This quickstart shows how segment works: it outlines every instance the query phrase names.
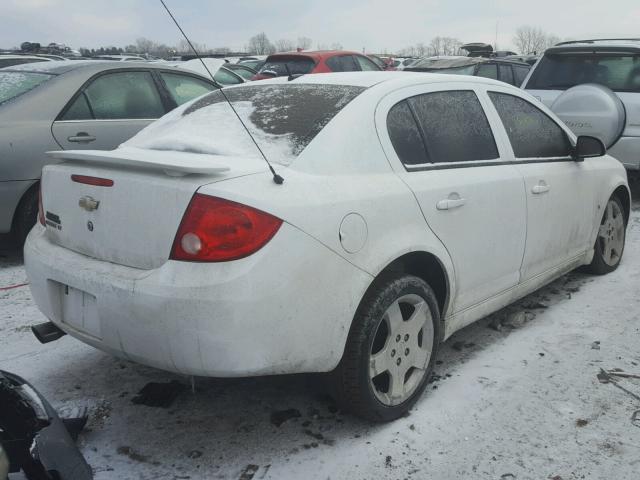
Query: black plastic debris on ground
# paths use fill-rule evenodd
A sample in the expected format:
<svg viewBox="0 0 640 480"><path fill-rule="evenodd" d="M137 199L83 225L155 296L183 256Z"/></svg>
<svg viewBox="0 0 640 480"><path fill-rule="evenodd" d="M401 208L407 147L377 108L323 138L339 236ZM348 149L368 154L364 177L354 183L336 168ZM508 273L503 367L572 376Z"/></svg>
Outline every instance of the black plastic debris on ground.
<svg viewBox="0 0 640 480"><path fill-rule="evenodd" d="M154 407L167 408L171 406L176 399L186 388L186 386L175 380L170 381L172 382L164 383L151 382L144 386L136 396L132 399L132 403L139 405L144 405Z"/></svg>
<svg viewBox="0 0 640 480"><path fill-rule="evenodd" d="M301 417L300 411L296 409L286 409L288 410L276 411L272 412L270 419L272 424L279 427L285 422L293 418L297 418Z"/></svg>

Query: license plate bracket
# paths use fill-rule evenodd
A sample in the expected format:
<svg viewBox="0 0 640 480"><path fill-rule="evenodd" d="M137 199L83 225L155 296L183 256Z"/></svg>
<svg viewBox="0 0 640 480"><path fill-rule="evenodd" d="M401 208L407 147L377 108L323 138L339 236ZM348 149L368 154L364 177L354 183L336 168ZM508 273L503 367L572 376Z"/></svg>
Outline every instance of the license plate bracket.
<svg viewBox="0 0 640 480"><path fill-rule="evenodd" d="M96 297L79 289L74 288L60 283L60 291L62 312L62 322L68 325L74 329L92 336L101 339L101 331L97 308Z"/></svg>

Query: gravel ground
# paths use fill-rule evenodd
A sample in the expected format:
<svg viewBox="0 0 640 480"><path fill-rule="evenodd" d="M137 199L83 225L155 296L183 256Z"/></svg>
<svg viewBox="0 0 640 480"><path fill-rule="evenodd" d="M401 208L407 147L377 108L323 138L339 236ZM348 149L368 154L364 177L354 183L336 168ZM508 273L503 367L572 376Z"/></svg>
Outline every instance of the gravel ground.
<svg viewBox="0 0 640 480"><path fill-rule="evenodd" d="M22 375L40 389L53 405L62 409L88 405L91 417L79 446L95 470L95 479L365 479L614 479L637 479L640 468L640 422L632 419L640 407L640 380L619 380L628 392L597 380L600 369L619 369L640 374L640 204L636 202L629 226L625 256L618 271L600 278L573 272L516 304L456 333L443 347L434 379L409 416L387 425L371 425L338 411L324 392L319 376L293 376L225 380L197 378L193 392L189 379L116 359L67 337L47 345L39 345L27 327L45 320L33 304L28 287L0 290L0 368ZM150 382L169 382L175 380L184 386L167 408L133 404L136 394ZM5 241L0 254L0 288L27 281L20 256Z"/></svg>

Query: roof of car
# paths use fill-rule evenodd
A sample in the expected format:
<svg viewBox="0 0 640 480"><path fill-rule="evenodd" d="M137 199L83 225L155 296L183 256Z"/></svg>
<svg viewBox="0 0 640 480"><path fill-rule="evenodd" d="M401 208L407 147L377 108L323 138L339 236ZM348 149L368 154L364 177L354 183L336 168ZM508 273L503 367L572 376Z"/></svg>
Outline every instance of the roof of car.
<svg viewBox="0 0 640 480"><path fill-rule="evenodd" d="M503 82L482 77L447 74L412 72L400 71L369 71L365 72L340 72L303 75L292 81L288 81L287 77L279 77L254 83L250 82L242 85L227 87L228 88L239 88L271 84L315 84L353 86L368 88L378 85L385 84L391 89L396 86L400 87L405 85L449 82L479 84L487 84L505 86Z"/></svg>
<svg viewBox="0 0 640 480"><path fill-rule="evenodd" d="M282 52L270 55L267 60L273 57L288 56L297 56L310 57L316 59L323 59L339 55L358 55L362 56L362 54L357 52L350 51L336 50L318 50L314 51L302 51Z"/></svg>
<svg viewBox="0 0 640 480"><path fill-rule="evenodd" d="M175 69L172 65L165 62L160 63L142 62L133 61L125 62L102 60L80 60L76 61L50 61L23 64L4 68L3 71L25 71L43 73L47 73L55 75L65 74L74 71L83 71L86 73L92 74L107 70L136 69L134 68L155 69ZM199 72L190 72L197 74Z"/></svg>
<svg viewBox="0 0 640 480"><path fill-rule="evenodd" d="M629 38L625 39L591 39L560 42L547 50L547 52L562 51L577 49L587 50L594 47L605 49L619 48L632 49L640 49L640 38Z"/></svg>
<svg viewBox="0 0 640 480"><path fill-rule="evenodd" d="M412 63L410 67L413 69L417 68L432 69L443 69L464 67L487 62L509 63L527 66L529 65L518 60L508 59L501 57L477 57L455 56L441 56L437 57L424 57Z"/></svg>

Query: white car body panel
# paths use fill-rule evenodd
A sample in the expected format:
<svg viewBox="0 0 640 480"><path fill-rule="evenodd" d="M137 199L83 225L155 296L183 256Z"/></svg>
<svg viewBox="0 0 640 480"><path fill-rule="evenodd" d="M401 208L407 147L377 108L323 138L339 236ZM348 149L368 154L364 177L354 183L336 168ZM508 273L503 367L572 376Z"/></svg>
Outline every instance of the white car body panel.
<svg viewBox="0 0 640 480"><path fill-rule="evenodd" d="M210 159L213 166L228 165L229 171L172 177L164 173L157 152L148 151L149 166L111 165L77 160L44 168L43 199L46 211L56 208L68 235L36 225L25 246L25 263L35 301L44 314L65 331L87 343L111 353L160 368L191 375L234 376L330 371L339 363L355 311L373 280L393 261L412 251L432 254L444 270L448 291L443 310L444 336L508 304L591 259L603 205L617 187L627 188L625 168L609 156L554 165L550 162L515 162L508 138L485 92L488 88L531 99L526 93L494 81L473 77L384 72L308 75L295 82L369 86L322 130L290 166L273 165L286 182L277 186L260 158ZM408 173L397 157L386 132L386 113L396 102L410 95L446 89L473 89L477 92L492 127L500 155L499 164ZM195 191L248 205L284 219L280 231L261 249L244 259L218 263L168 261L170 248L188 201ZM95 213L78 209L79 196L105 194L103 216L95 222L108 233L97 237L87 233L86 223ZM62 179L73 173L111 178L122 187L119 194L80 184L62 189ZM528 186L548 176L553 194L533 210ZM454 191L468 199L463 209L437 211L435 204ZM92 311L71 314L64 302L82 302ZM538 242L558 248L547 263ZM574 195L577 187L593 189L593 194ZM145 162L145 154L137 152L136 161ZM553 234L563 244L553 246ZM190 154L181 153L188 167ZM60 186L55 198L50 191Z"/></svg>

